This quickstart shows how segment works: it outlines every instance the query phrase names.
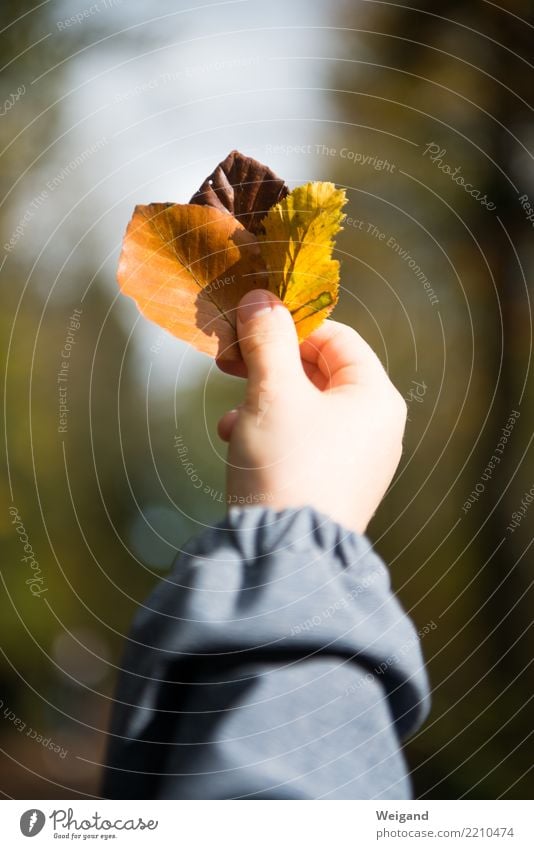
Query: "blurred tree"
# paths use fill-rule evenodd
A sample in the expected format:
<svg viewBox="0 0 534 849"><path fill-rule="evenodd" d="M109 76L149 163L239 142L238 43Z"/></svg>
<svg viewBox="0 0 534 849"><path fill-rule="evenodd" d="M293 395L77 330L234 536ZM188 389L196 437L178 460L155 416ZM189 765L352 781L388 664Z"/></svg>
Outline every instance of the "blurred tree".
<svg viewBox="0 0 534 849"><path fill-rule="evenodd" d="M531 315L527 282L532 272L532 231L518 198L524 193L534 196L532 160L532 42L534 16L531 4L517 0L503 9L492 3L416 2L408 8L396 3L342 4L340 46L343 58L331 69L341 127L327 141L338 153L325 167L351 188L349 218L343 237L345 294L340 315L355 324L386 358L394 380L408 400L410 420L404 465L371 531L392 567L402 598L420 626L434 618L439 627L423 641L434 690L434 711L428 723L410 746L418 794L438 797L531 797L532 781L530 750L532 677L532 564L527 534L506 529L530 486L532 382L528 383L531 347ZM520 411L500 454L497 449L514 410ZM458 182L459 174L473 187L470 195ZM462 509L477 486L479 490L468 507Z"/></svg>
<svg viewBox="0 0 534 849"><path fill-rule="evenodd" d="M123 541L135 509L127 475L139 475L138 468L151 460L140 439L142 398L133 374L131 356L124 358L128 336L116 310L108 315L111 297L101 277L94 278L93 258L81 248L69 270L72 277L69 293L57 299L47 290L47 263L40 262L30 279L29 272L36 246L30 216L19 239L1 257L3 283L0 292L0 338L3 352L5 395L3 502L0 530L3 543L0 699L29 726L69 748L68 757L60 761L1 718L2 774L0 789L9 796L45 798L96 791L97 770L79 768L78 753L97 761L102 755L114 673L123 645L123 636L135 609L155 578L132 555ZM46 216L26 187L36 171L35 160L57 138L59 107L46 108L42 90L31 85L32 78L66 56L73 43L46 37L50 29L45 3L35 7L13 2L1 4L4 113L0 120L0 146L2 150L0 233L3 246L10 240L25 208ZM13 504L18 511L41 571L32 570L7 508ZM63 76L61 67L50 76L45 87L47 104L56 102ZM81 647L72 640L67 655L60 649L70 628L75 632L85 628ZM47 592L34 598L27 580L39 573ZM103 660L97 661L82 644L100 646ZM69 333L76 339L69 343L68 367L63 366ZM79 317L79 327L72 329L72 315ZM61 419L61 401L69 410Z"/></svg>

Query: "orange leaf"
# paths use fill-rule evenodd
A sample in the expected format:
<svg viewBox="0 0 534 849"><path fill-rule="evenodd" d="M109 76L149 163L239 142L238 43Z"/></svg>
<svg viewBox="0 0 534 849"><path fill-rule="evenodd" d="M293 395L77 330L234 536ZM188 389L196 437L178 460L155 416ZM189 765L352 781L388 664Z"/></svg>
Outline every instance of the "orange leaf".
<svg viewBox="0 0 534 849"><path fill-rule="evenodd" d="M245 292L266 284L260 273L264 268L256 240L232 215L208 205L154 203L147 206L137 206L127 229L118 269L118 280L123 293L132 297L143 315L203 352L225 360L240 359L235 329L235 313L238 302Z"/></svg>

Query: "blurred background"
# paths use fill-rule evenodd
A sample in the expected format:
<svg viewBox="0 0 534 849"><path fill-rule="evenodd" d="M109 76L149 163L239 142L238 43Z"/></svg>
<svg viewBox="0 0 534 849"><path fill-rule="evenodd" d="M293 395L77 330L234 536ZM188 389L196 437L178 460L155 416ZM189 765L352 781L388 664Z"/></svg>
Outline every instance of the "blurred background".
<svg viewBox="0 0 534 849"><path fill-rule="evenodd" d="M216 419L242 397L241 381L218 373L211 361L139 317L132 301L118 295L115 274L122 236L135 203L185 201L233 147L268 164L293 187L308 180L332 180L348 189L347 220L336 251L342 263L342 295L334 317L352 325L374 346L410 407L401 469L368 533L391 567L393 584L420 631L433 691L433 714L406 748L416 794L420 798L531 798L534 791L532 540L534 485L531 285L534 266L534 10L530 0L401 3L376 0L235 0L201 3L108 0L28 3L3 0L0 13L1 101L0 315L4 416L1 533L0 790L5 798L73 798L97 795L115 678L128 625L153 585L165 576L185 539L224 516L224 447L215 434ZM179 436L205 487L194 489L176 451Z"/></svg>

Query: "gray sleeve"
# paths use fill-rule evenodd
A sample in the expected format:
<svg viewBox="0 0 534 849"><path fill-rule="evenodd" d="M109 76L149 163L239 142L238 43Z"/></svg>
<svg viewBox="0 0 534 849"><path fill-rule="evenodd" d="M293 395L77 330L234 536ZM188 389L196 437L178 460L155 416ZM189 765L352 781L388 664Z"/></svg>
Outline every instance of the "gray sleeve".
<svg viewBox="0 0 534 849"><path fill-rule="evenodd" d="M399 742L418 727L428 712L428 685L416 630L391 591L388 571L365 537L349 531L309 507L278 512L262 507L231 508L227 519L189 542L168 577L160 582L136 617L129 637L115 700L102 793L109 798L298 799L410 798L412 789Z"/></svg>

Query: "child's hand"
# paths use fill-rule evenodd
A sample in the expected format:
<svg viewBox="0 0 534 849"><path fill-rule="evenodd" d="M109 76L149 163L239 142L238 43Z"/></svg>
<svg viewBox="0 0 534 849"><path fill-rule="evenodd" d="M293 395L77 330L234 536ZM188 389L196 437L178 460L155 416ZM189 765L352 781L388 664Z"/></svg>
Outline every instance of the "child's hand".
<svg viewBox="0 0 534 849"><path fill-rule="evenodd" d="M389 379L378 358L356 331L340 323L327 321L299 346L294 324L288 311L275 296L265 290L255 290L244 296L238 310L237 330L244 364L233 372L248 376L246 397L238 409L229 411L219 420L218 431L221 439L229 442L227 486L229 504L263 504L278 509L310 505L346 527L363 533L386 491L400 460L407 405Z"/></svg>

